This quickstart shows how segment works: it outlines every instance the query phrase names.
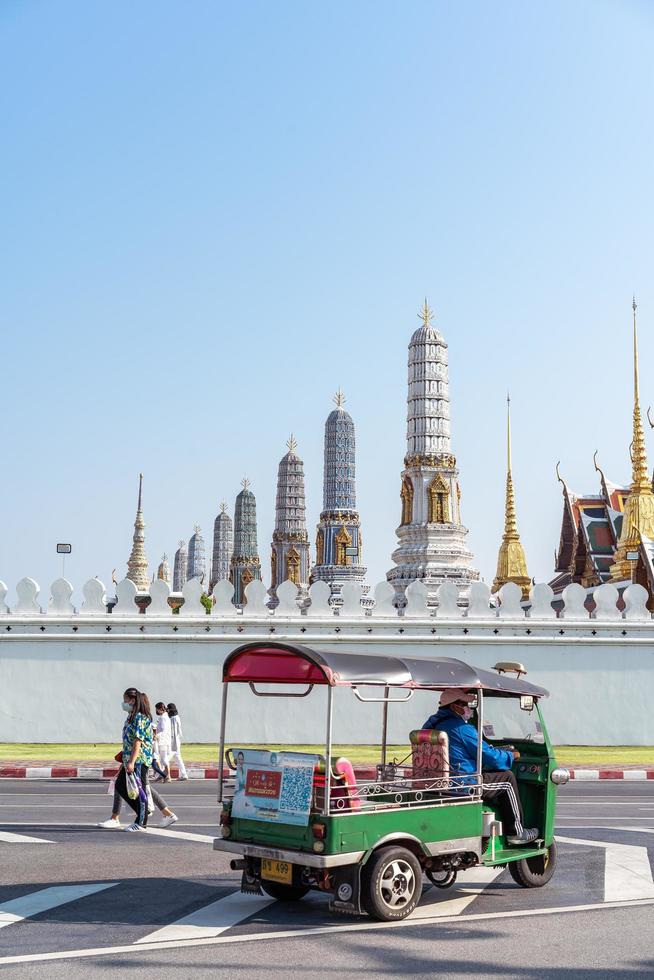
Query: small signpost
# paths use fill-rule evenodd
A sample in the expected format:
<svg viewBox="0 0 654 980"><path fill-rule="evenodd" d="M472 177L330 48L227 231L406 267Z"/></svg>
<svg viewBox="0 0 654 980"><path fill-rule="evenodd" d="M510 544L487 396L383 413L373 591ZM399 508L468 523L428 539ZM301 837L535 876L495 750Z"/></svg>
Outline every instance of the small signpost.
<svg viewBox="0 0 654 980"><path fill-rule="evenodd" d="M65 578L65 556L72 553L72 547L70 543L57 543L56 548L56 553L62 556L62 578Z"/></svg>

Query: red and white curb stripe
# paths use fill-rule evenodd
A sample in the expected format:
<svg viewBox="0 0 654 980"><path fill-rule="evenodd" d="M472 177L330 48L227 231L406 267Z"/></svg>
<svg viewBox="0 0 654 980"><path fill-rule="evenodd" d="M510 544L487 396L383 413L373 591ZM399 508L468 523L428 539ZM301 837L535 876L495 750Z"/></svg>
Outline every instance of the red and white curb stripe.
<svg viewBox="0 0 654 980"><path fill-rule="evenodd" d="M0 766L0 778L51 779L84 779L93 780L114 778L120 770L118 766L106 767L53 766L35 767ZM644 780L654 780L654 767L640 769L612 768L587 769L583 768L569 768L571 779L582 781L613 780L639 781ZM188 779L218 779L218 767L192 767L187 769ZM375 770L356 768L356 772L359 777L365 779L375 779ZM171 773L174 779L180 774L174 768ZM225 776L229 775L226 769Z"/></svg>

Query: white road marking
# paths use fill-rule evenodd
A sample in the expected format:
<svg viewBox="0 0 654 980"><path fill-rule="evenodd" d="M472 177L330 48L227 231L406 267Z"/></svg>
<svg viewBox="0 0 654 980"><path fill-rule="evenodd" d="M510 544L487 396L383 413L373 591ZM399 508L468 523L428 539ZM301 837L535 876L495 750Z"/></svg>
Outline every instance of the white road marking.
<svg viewBox="0 0 654 980"><path fill-rule="evenodd" d="M556 836L557 840L563 843L605 848L605 862L604 897L606 902L651 898L654 898L654 882L647 847Z"/></svg>
<svg viewBox="0 0 654 980"><path fill-rule="evenodd" d="M59 906L115 886L117 882L88 884L52 886L4 903L0 907L0 929L7 926Z"/></svg>
<svg viewBox="0 0 654 980"><path fill-rule="evenodd" d="M600 806L604 807L621 806L629 806L633 807L648 801L646 796L638 797L636 801L588 801L583 803L574 801L557 802L557 808L562 807L570 806L579 808L589 806Z"/></svg>
<svg viewBox="0 0 654 980"><path fill-rule="evenodd" d="M482 892L489 885L497 878L504 868L476 868L464 872L451 889L443 890L433 887L429 890L410 917L412 920L457 915L461 914Z"/></svg>
<svg viewBox="0 0 654 980"><path fill-rule="evenodd" d="M11 832L0 831L0 842L11 843L54 843L53 841L19 834Z"/></svg>
<svg viewBox="0 0 654 980"><path fill-rule="evenodd" d="M148 835L157 835L176 839L193 841L208 844L213 844L217 834L217 830L213 835L205 835L180 831L175 831L164 828L154 827L148 826L147 831Z"/></svg>
<svg viewBox="0 0 654 980"><path fill-rule="evenodd" d="M136 944L151 943L209 938L218 936L234 925L255 914L275 901L271 898L246 895L236 891L138 940Z"/></svg>
<svg viewBox="0 0 654 980"><path fill-rule="evenodd" d="M349 924L243 935L230 935L211 938L132 945L61 951L0 957L0 965L67 959L76 959L168 949L195 948L206 946L299 938L321 935L338 935L344 932L363 932L416 926L413 915L404 920L384 923L365 921ZM436 925L536 916L541 916L630 907L654 906L654 900L641 900L512 911L472 914L420 920L422 924L432 923Z"/></svg>

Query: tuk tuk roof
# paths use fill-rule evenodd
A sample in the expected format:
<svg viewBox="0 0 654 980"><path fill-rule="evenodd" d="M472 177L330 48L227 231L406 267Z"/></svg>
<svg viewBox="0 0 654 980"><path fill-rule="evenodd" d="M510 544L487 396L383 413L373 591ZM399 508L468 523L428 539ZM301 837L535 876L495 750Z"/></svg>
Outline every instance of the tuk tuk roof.
<svg viewBox="0 0 654 980"><path fill-rule="evenodd" d="M333 651L317 651L298 644L270 641L243 644L227 656L223 666L223 681L227 683L238 682L249 683L304 684L343 686L371 685L420 689L438 689L457 688L486 690L509 696L532 695L537 698L548 696L548 690L529 683L524 679L477 668L457 659L447 658L412 658Z"/></svg>

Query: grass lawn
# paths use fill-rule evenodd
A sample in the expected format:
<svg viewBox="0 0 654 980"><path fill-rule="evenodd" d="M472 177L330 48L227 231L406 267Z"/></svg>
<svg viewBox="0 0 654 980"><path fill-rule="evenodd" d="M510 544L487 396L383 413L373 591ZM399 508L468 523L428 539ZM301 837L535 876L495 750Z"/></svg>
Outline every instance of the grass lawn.
<svg viewBox="0 0 654 980"><path fill-rule="evenodd" d="M17 762L31 763L38 762L110 762L120 747L119 743L103 744L58 744L0 743L0 765ZM556 757L558 762L565 765L623 765L654 765L654 746L556 746ZM334 752L347 757L356 763L374 763L379 761L379 750L378 746L334 744ZM183 747L185 763L217 763L217 745L185 743ZM388 747L387 758L402 760L409 752L408 745L393 745ZM324 752L324 746L314 745L274 745L278 749L283 747L289 750L320 753ZM257 748L262 746L245 744L241 747Z"/></svg>

